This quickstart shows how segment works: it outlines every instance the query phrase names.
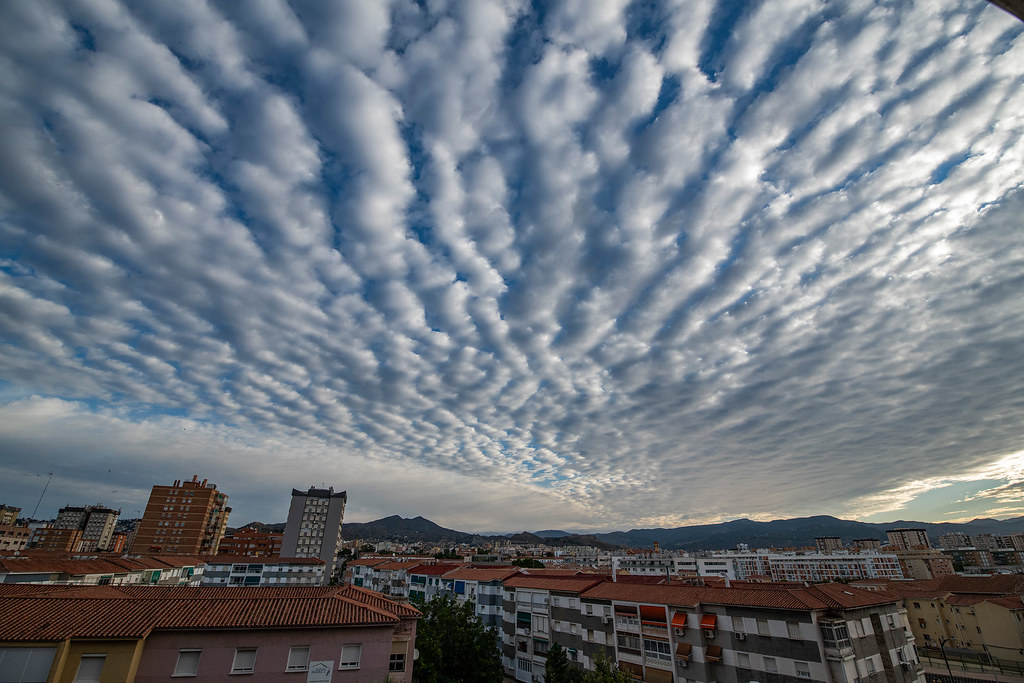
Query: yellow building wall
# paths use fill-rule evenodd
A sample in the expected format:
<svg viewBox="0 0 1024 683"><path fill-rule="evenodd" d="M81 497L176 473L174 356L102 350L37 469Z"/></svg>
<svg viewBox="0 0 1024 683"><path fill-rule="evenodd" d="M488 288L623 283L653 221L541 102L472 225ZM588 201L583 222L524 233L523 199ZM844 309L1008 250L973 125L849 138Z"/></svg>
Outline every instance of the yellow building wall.
<svg viewBox="0 0 1024 683"><path fill-rule="evenodd" d="M52 683L72 683L78 670L82 655L103 654L106 658L101 672L100 683L132 683L135 677L142 651L144 640L73 640L67 646L61 669L51 678Z"/></svg>
<svg viewBox="0 0 1024 683"><path fill-rule="evenodd" d="M989 655L994 659L1024 663L1024 609L1011 610L1005 607L987 602L975 604L975 624L970 626L965 622L965 628L980 627L982 633L976 637L985 645Z"/></svg>

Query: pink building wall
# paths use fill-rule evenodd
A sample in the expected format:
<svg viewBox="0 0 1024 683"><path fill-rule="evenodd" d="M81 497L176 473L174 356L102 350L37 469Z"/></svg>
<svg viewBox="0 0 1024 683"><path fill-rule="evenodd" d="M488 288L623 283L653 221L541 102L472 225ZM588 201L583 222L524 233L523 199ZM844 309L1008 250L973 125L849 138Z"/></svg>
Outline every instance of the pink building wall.
<svg viewBox="0 0 1024 683"><path fill-rule="evenodd" d="M294 646L310 646L310 661L324 660L333 662L332 683L382 683L388 676L393 640L408 638L405 673L391 673L391 680L397 683L411 680L416 621L408 620L401 625L399 636L392 627L343 627L316 629L276 629L224 631L155 632L146 639L135 683L165 683L172 678L180 649L197 649L202 651L197 676L174 678L185 683L223 682L236 680L240 683L306 682L307 671L285 672L290 648ZM236 648L258 648L254 674L230 674ZM360 668L355 670L338 670L342 644L362 644Z"/></svg>

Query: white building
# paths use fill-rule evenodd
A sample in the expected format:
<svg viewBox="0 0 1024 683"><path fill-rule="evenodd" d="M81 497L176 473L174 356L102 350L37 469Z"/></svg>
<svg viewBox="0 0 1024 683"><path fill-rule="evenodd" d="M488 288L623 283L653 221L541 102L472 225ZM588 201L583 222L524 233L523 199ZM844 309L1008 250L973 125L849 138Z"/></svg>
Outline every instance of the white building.
<svg viewBox="0 0 1024 683"><path fill-rule="evenodd" d="M341 548L343 518L347 499L347 492L343 491L335 493L333 487L321 489L311 487L308 491L293 490L281 553L283 557L307 558L314 557L321 559L326 564L325 582L329 580L337 559L337 555Z"/></svg>

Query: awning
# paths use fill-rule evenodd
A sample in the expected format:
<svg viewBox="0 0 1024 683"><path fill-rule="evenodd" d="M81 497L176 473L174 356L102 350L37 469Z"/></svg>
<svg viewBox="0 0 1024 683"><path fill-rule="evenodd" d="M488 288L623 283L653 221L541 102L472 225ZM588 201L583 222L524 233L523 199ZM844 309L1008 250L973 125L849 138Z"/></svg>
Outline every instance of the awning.
<svg viewBox="0 0 1024 683"><path fill-rule="evenodd" d="M667 620L665 608L661 606L657 606L641 605L640 610L641 620L645 622L652 622L661 624L665 624Z"/></svg>
<svg viewBox="0 0 1024 683"><path fill-rule="evenodd" d="M643 680L643 669L642 665L634 663L622 661L618 661L618 666L619 670L625 671L633 678L637 680Z"/></svg>
<svg viewBox="0 0 1024 683"><path fill-rule="evenodd" d="M717 624L717 615L713 614L706 614L701 616L700 629L715 629Z"/></svg>
<svg viewBox="0 0 1024 683"><path fill-rule="evenodd" d="M676 659L680 659L682 660L689 661L691 653L692 647L691 643L678 643L677 646L675 655Z"/></svg>
<svg viewBox="0 0 1024 683"><path fill-rule="evenodd" d="M630 616L634 618L637 616L637 611L635 606L615 605L614 610L617 615Z"/></svg>
<svg viewBox="0 0 1024 683"><path fill-rule="evenodd" d="M705 659L710 662L722 662L722 647L717 645L711 645L706 648L705 655Z"/></svg>
<svg viewBox="0 0 1024 683"><path fill-rule="evenodd" d="M685 629L687 622L687 613L683 612L677 612L673 615L671 623L672 627L680 629Z"/></svg>

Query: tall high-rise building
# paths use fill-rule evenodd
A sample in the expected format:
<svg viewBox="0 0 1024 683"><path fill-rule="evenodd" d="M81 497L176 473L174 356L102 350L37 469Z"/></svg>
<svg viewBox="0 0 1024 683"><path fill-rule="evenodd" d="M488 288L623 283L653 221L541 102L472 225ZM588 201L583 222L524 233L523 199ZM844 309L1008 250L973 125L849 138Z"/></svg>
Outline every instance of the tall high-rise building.
<svg viewBox="0 0 1024 683"><path fill-rule="evenodd" d="M324 573L329 576L335 564L341 545L343 516L347 499L347 491L335 493L333 487L322 489L312 487L305 491L293 490L281 553L285 557L318 557L327 563L328 571Z"/></svg>
<svg viewBox="0 0 1024 683"><path fill-rule="evenodd" d="M114 533L118 518L121 511L99 506L74 507L68 506L59 510L57 518L53 524L54 529L78 529L82 531L82 536L79 551L84 552L105 551L112 550Z"/></svg>
<svg viewBox="0 0 1024 683"><path fill-rule="evenodd" d="M154 486L142 519L139 523L131 549L133 554L149 554L153 553L199 555L215 554L224 535L231 508L226 506L228 497L217 490L216 485L194 476L191 481L176 480L171 486Z"/></svg>
<svg viewBox="0 0 1024 683"><path fill-rule="evenodd" d="M889 546L901 550L908 550L926 548L931 548L926 529L917 528L897 528L886 531Z"/></svg>
<svg viewBox="0 0 1024 683"><path fill-rule="evenodd" d="M820 553L827 553L836 550L840 550L844 547L840 537L828 536L830 537L819 537L815 538L816 550Z"/></svg>

